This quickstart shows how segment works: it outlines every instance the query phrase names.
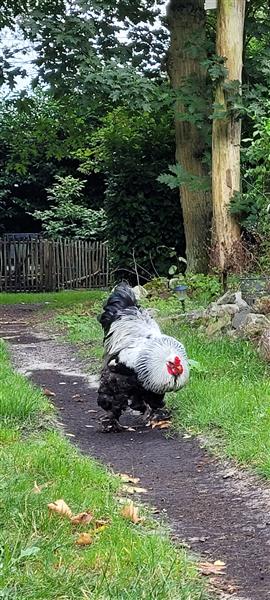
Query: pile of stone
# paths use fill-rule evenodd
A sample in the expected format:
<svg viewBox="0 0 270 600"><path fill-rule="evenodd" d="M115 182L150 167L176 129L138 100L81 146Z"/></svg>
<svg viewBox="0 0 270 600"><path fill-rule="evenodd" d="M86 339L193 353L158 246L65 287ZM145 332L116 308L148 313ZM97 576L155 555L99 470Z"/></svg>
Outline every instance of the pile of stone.
<svg viewBox="0 0 270 600"><path fill-rule="evenodd" d="M264 358L270 362L270 295L258 298L252 305L248 304L243 298L241 292L234 292L228 291L220 298L215 302L211 303L209 307L203 310L198 310L186 315L187 319L201 328L210 336L217 334L226 334L232 337L239 337L256 340L259 348Z"/></svg>

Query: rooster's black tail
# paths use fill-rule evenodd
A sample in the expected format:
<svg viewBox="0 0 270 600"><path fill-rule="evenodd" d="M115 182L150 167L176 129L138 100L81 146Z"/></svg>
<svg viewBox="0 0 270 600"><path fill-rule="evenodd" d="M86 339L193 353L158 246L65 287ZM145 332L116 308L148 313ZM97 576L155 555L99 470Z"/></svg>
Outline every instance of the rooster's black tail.
<svg viewBox="0 0 270 600"><path fill-rule="evenodd" d="M110 327L113 322L121 317L126 311L131 315L133 307L137 313L138 307L135 295L131 287L127 283L123 282L115 287L113 291L104 305L102 314L98 318L98 320L101 324L105 334L105 336L108 332Z"/></svg>

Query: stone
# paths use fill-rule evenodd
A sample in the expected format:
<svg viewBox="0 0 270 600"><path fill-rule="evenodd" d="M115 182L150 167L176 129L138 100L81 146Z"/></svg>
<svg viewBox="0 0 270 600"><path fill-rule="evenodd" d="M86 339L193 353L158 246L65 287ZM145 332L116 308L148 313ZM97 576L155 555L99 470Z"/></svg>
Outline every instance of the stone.
<svg viewBox="0 0 270 600"><path fill-rule="evenodd" d="M216 302L219 305L225 304L229 303L230 304L234 303L235 292L229 291L227 291L224 295L219 298Z"/></svg>
<svg viewBox="0 0 270 600"><path fill-rule="evenodd" d="M239 311L239 307L235 304L225 304L219 305L215 302L213 302L208 309L208 312L210 316L217 317L221 317L227 314L231 315L235 315Z"/></svg>
<svg viewBox="0 0 270 600"><path fill-rule="evenodd" d="M247 302L242 298L242 293L239 291L235 292L227 291L222 297L218 299L216 303L219 305L230 304L228 305L234 304L238 306L240 310L244 310L248 308L249 306Z"/></svg>
<svg viewBox="0 0 270 600"><path fill-rule="evenodd" d="M205 331L206 335L213 336L219 333L223 333L227 331L230 328L231 324L231 318L230 314L227 313L210 321Z"/></svg>
<svg viewBox="0 0 270 600"><path fill-rule="evenodd" d="M210 319L210 315L208 315L207 310L203 309L198 309L185 314L185 319L190 322L192 323L200 320L204 320L204 319L208 320Z"/></svg>
<svg viewBox="0 0 270 600"><path fill-rule="evenodd" d="M147 291L143 286L139 285L138 285L133 288L134 295L135 293L136 300L140 300L147 297L148 296L148 292Z"/></svg>
<svg viewBox="0 0 270 600"><path fill-rule="evenodd" d="M240 311L240 312L235 314L232 320L232 327L235 329L239 329L243 326L245 325L247 318L248 314L250 314L250 309L244 311Z"/></svg>
<svg viewBox="0 0 270 600"><path fill-rule="evenodd" d="M270 328L267 328L263 333L260 339L259 345L259 349L260 353L264 360L265 360L270 363Z"/></svg>
<svg viewBox="0 0 270 600"><path fill-rule="evenodd" d="M260 314L250 313L242 311L242 312L235 316L232 322L232 326L239 331L239 333L245 337L256 337L262 334L265 329L270 328L270 320L264 315ZM238 317L242 316L241 317L236 324L236 316Z"/></svg>

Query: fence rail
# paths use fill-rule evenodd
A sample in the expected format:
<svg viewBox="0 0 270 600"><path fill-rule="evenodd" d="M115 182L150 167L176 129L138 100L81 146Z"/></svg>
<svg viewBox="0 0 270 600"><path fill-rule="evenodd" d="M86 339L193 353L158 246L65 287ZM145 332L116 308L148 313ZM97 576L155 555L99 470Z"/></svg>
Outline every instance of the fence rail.
<svg viewBox="0 0 270 600"><path fill-rule="evenodd" d="M58 239L54 241L41 238L36 239L14 240L0 239L0 291L53 291L62 289L107 287L109 283L109 267L108 246L106 242L90 242L83 240Z"/></svg>

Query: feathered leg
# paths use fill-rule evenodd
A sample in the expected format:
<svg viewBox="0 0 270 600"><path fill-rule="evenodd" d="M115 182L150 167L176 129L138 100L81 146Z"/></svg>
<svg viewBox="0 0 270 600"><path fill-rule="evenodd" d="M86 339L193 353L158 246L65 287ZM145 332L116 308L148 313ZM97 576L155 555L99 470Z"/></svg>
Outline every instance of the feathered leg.
<svg viewBox="0 0 270 600"><path fill-rule="evenodd" d="M122 412L125 411L129 403L129 386L127 386L127 377L124 377L114 372L106 365L103 369L101 376L97 402L99 406L105 410L107 414L102 420L103 430L109 432L118 432L127 428L122 426L119 422Z"/></svg>
<svg viewBox="0 0 270 600"><path fill-rule="evenodd" d="M166 407L164 399L164 394L162 395L156 394L152 392L147 392L144 397L144 401L148 404L149 408L148 412L145 416L145 421L149 422L165 420L170 420L170 411Z"/></svg>

